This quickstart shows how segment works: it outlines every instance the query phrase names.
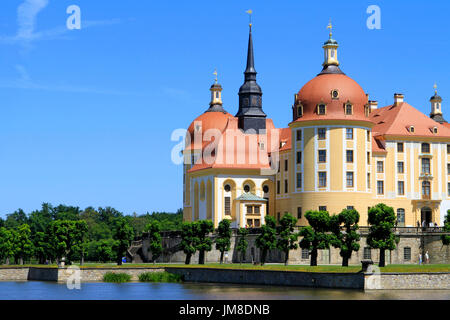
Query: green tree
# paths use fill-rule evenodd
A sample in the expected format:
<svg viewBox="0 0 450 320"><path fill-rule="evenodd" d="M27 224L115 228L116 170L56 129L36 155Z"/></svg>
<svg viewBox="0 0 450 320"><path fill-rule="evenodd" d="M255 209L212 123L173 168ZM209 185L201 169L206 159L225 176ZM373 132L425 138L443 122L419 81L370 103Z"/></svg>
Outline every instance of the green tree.
<svg viewBox="0 0 450 320"><path fill-rule="evenodd" d="M305 214L306 219L308 220L309 226L303 227L300 231L299 235L303 237L299 244L301 248L309 250L310 256L311 256L310 263L311 266L317 266L317 262L318 252L319 249L328 249L333 237L329 232L331 228L330 227L330 221L331 219L329 213L326 211L307 211Z"/></svg>
<svg viewBox="0 0 450 320"><path fill-rule="evenodd" d="M117 258L113 249L114 248L116 244L114 240L112 239L103 239L96 242L95 243L95 256L96 260L97 260L104 263L108 262L113 261Z"/></svg>
<svg viewBox="0 0 450 320"><path fill-rule="evenodd" d="M149 250L152 254L152 262L155 263L157 259L161 254L163 250L162 245L161 229L161 225L158 220L154 220L147 224L148 225L144 228L145 232L148 232L149 244Z"/></svg>
<svg viewBox="0 0 450 320"><path fill-rule="evenodd" d="M84 236L87 230L87 225L85 221L55 220L50 223L47 230L49 246L52 254L58 265L63 257L68 259L68 264L73 259L80 256L82 254L82 250L84 246Z"/></svg>
<svg viewBox="0 0 450 320"><path fill-rule="evenodd" d="M295 227L298 220L293 216L289 213L287 213L280 219L280 225L278 229L278 234L279 236L277 242L277 247L280 251L284 252L285 265L288 265L289 261L289 251L294 250L298 248L296 241L298 240L298 233L294 232Z"/></svg>
<svg viewBox="0 0 450 320"><path fill-rule="evenodd" d="M215 241L216 243L216 249L220 251L220 261L221 265L223 262L224 251L229 251L231 246L231 238L232 232L230 226L230 220L226 219L224 219L219 223L218 228L218 234Z"/></svg>
<svg viewBox="0 0 450 320"><path fill-rule="evenodd" d="M23 225L24 224L28 224L29 220L26 214L22 209L18 209L18 210L11 214L8 214L6 219L4 223L4 226L9 229L16 229Z"/></svg>
<svg viewBox="0 0 450 320"><path fill-rule="evenodd" d="M367 239L367 243L371 248L380 249L380 256L379 267L385 267L385 250L394 250L396 247L396 239L392 230L395 226L396 218L393 208L381 203L380 203L375 206L370 208L368 213L369 233Z"/></svg>
<svg viewBox="0 0 450 320"><path fill-rule="evenodd" d="M240 252L240 263L242 263L243 258L245 255L246 251L248 247L248 243L247 236L249 232L247 228L240 228L238 231L239 239L237 245L237 250L239 254Z"/></svg>
<svg viewBox="0 0 450 320"><path fill-rule="evenodd" d="M274 217L270 216L265 216L265 224L261 228L261 233L256 239L255 243L257 247L261 250L261 265L264 265L268 251L277 247L276 226L276 221Z"/></svg>
<svg viewBox="0 0 450 320"><path fill-rule="evenodd" d="M0 227L0 262L1 264L4 260L6 264L9 264L9 259L14 256L14 236L11 230L8 230L8 229L4 227Z"/></svg>
<svg viewBox="0 0 450 320"><path fill-rule="evenodd" d="M444 232L449 233L450 233L450 208L448 211L447 209L447 214L444 221ZM441 234L441 239L444 245L450 245L450 235L446 234L448 235L443 234L442 236Z"/></svg>
<svg viewBox="0 0 450 320"><path fill-rule="evenodd" d="M194 231L198 240L196 248L199 252L199 264L205 264L205 252L211 251L212 247L212 240L208 235L214 231L214 226L212 221L208 220L201 220L194 223Z"/></svg>
<svg viewBox="0 0 450 320"><path fill-rule="evenodd" d="M122 217L115 219L114 228L114 237L113 237L116 242L114 248L116 254L117 264L122 266L122 258L125 254L134 236L134 231L132 227L128 223L126 219Z"/></svg>
<svg viewBox="0 0 450 320"><path fill-rule="evenodd" d="M332 240L331 244L335 247L340 249L340 254L343 259L342 262L342 266L348 267L348 263L351 258L353 251L357 252L360 248L359 239L360 241L360 236L357 231L359 228L358 223L360 218L359 214L356 210L352 209L343 209L340 214L331 217L331 228L334 235L335 236ZM341 226L343 226L344 231L342 231Z"/></svg>
<svg viewBox="0 0 450 320"><path fill-rule="evenodd" d="M51 249L49 245L49 238L47 233L43 232L36 232L32 240L33 242L34 250L34 254L38 260L40 264L44 264L47 259L51 259L52 258L51 253Z"/></svg>
<svg viewBox="0 0 450 320"><path fill-rule="evenodd" d="M23 224L19 226L14 234L14 240L13 240L15 259L17 263L18 260L21 265L31 257L33 253L33 244L31 240L31 232L30 228L28 224Z"/></svg>
<svg viewBox="0 0 450 320"><path fill-rule="evenodd" d="M185 264L190 264L191 259L192 255L194 255L197 249L197 244L199 240L194 230L194 222L183 222L181 228L181 241L180 246L186 256L185 260Z"/></svg>

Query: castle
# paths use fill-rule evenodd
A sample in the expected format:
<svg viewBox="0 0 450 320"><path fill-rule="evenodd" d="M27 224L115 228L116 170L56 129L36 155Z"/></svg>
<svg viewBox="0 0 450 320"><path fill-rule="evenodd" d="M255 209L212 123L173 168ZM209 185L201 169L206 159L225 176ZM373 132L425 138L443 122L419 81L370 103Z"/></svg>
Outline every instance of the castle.
<svg viewBox="0 0 450 320"><path fill-rule="evenodd" d="M212 220L216 228L222 219L230 219L232 227L260 227L268 214L279 220L287 211L297 217L299 226L308 225L303 213L309 210L324 210L334 214L346 208L355 208L360 214L360 225L367 225L368 208L381 202L393 207L396 213L398 226L411 227L431 223L441 225L450 206L450 125L443 118L441 97L436 92L431 98L431 114L427 116L405 102L403 94L395 94L393 104L378 109L378 102L370 100L362 87L340 69L338 58L338 44L330 31L329 38L324 44L324 61L321 72L303 86L295 96L292 112L292 119L287 128L276 128L262 109L262 91L257 82L253 51L252 28L250 23L249 39L244 83L239 90L239 109L235 116L224 110L221 96L222 88L216 81L211 87L211 101L208 109L190 124L186 138L184 153L183 193L184 221L193 221L207 219Z"/></svg>

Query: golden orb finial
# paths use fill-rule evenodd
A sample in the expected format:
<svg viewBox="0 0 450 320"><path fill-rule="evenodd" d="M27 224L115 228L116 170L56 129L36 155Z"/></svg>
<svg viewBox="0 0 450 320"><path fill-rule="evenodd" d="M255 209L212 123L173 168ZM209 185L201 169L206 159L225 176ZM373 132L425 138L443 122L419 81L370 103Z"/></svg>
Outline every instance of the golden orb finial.
<svg viewBox="0 0 450 320"><path fill-rule="evenodd" d="M330 29L330 33L329 34L331 40L332 34L332 28L333 28L331 20L331 18L327 27L327 29Z"/></svg>
<svg viewBox="0 0 450 320"><path fill-rule="evenodd" d="M215 75L215 82L217 85L218 81L218 76L217 69L215 69L215 72L214 70L213 75Z"/></svg>
<svg viewBox="0 0 450 320"><path fill-rule="evenodd" d="M252 15L253 11L250 9L245 12L248 14L249 14L249 25L251 28L252 24Z"/></svg>
<svg viewBox="0 0 450 320"><path fill-rule="evenodd" d="M437 93L437 86L436 81L434 85L435 86L433 86L435 90L436 95Z"/></svg>

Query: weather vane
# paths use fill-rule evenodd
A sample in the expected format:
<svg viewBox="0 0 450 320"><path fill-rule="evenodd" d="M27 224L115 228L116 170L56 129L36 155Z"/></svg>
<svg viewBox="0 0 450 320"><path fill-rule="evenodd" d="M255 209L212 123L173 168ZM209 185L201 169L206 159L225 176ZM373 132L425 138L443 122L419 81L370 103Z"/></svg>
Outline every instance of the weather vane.
<svg viewBox="0 0 450 320"><path fill-rule="evenodd" d="M331 18L327 27L327 29L330 29L330 34L329 35L331 39L332 36L332 28L333 28L331 20Z"/></svg>
<svg viewBox="0 0 450 320"><path fill-rule="evenodd" d="M217 76L218 76L217 70L215 69L214 73L212 74L215 75L215 82L217 85L218 80Z"/></svg>
<svg viewBox="0 0 450 320"><path fill-rule="evenodd" d="M251 28L252 25L252 13L253 13L251 9L250 9L245 12L248 14L249 14L249 24Z"/></svg>
<svg viewBox="0 0 450 320"><path fill-rule="evenodd" d="M433 86L435 90L436 95L437 93L437 86L436 81L434 85L435 86Z"/></svg>

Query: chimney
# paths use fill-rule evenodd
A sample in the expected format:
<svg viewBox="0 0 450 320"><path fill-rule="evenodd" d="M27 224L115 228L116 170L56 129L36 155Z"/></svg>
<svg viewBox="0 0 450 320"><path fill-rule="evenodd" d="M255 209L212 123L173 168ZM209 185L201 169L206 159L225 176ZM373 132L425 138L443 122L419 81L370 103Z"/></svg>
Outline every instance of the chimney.
<svg viewBox="0 0 450 320"><path fill-rule="evenodd" d="M376 101L369 100L368 103L371 111L372 110L377 109L378 107L378 102Z"/></svg>
<svg viewBox="0 0 450 320"><path fill-rule="evenodd" d="M394 106L396 106L400 104L401 103L403 103L404 97L404 95L403 94L395 93L394 96Z"/></svg>

